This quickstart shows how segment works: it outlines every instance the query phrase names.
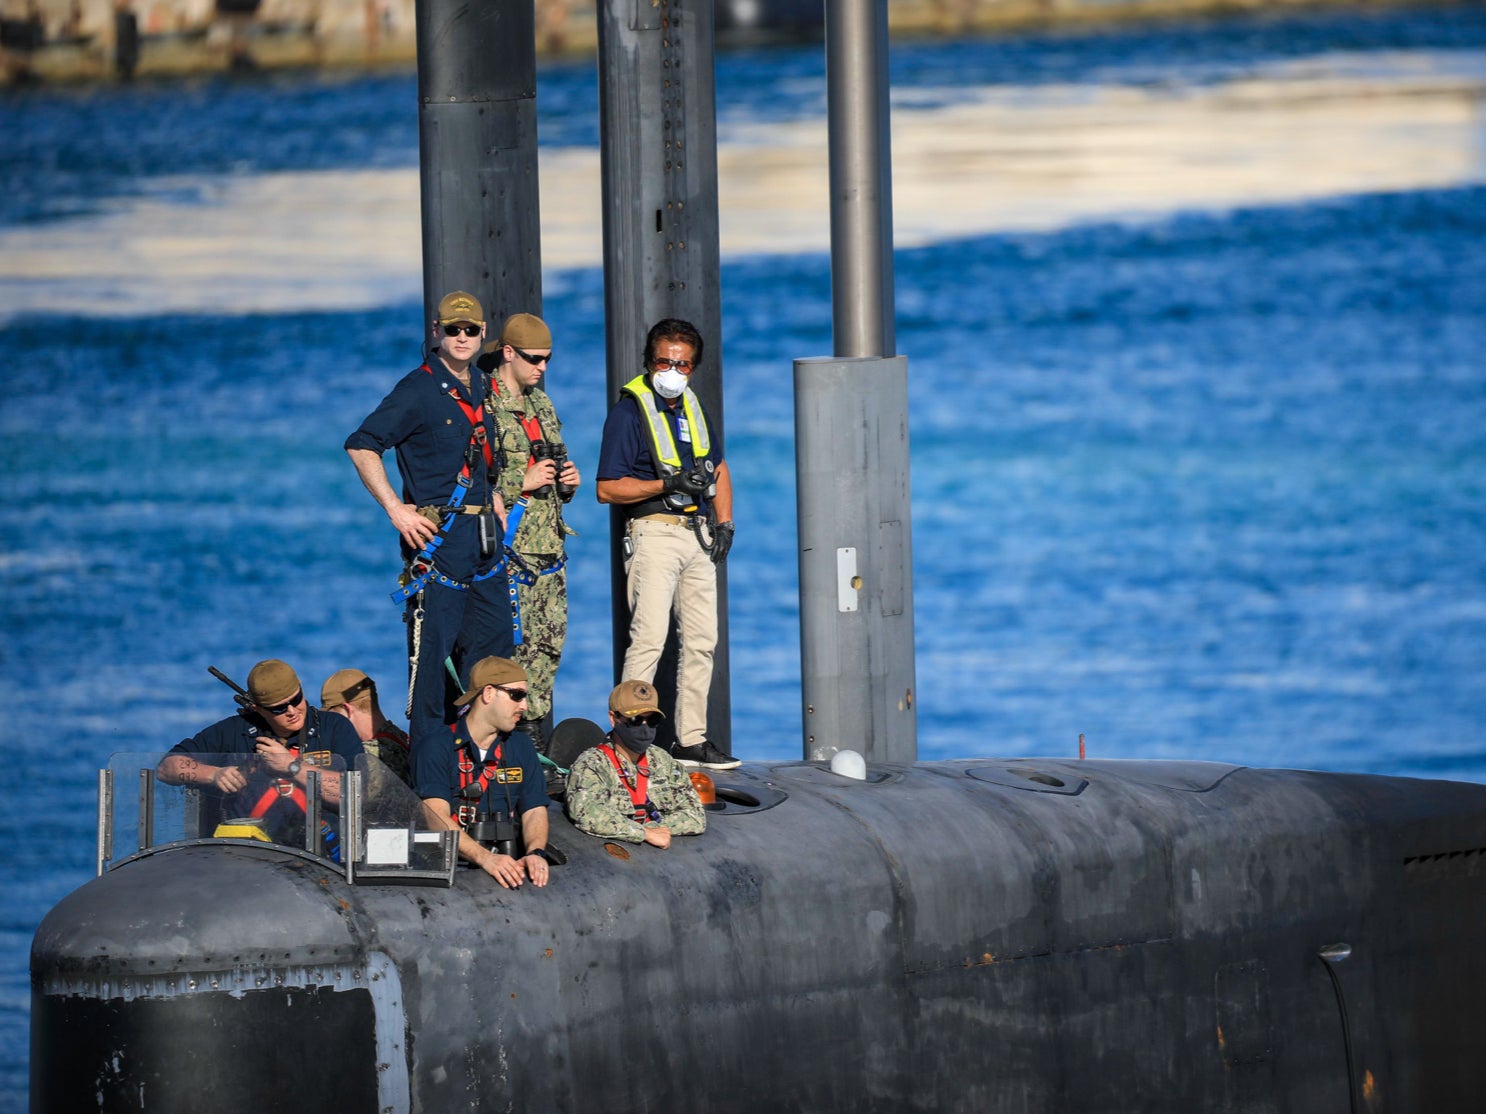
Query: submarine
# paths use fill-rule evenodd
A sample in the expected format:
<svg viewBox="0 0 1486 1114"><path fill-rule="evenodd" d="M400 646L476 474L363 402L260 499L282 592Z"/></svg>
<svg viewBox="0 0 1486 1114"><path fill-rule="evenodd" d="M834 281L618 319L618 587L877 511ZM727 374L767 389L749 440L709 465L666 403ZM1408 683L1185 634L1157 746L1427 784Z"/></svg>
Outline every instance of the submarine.
<svg viewBox="0 0 1486 1114"><path fill-rule="evenodd" d="M287 848L190 840L137 854L65 898L40 925L33 948L32 1111L196 1111L279 1108L348 1111L1462 1111L1475 1109L1485 1071L1477 1051L1482 980L1477 934L1486 910L1486 787L1385 777L1261 770L1205 762L1027 759L876 764L854 779L813 761L744 766L723 779L705 836L676 840L666 853L584 837L555 817L553 839L569 856L544 889L501 890L479 871L457 870L451 887L350 883L335 865Z"/></svg>
<svg viewBox="0 0 1486 1114"><path fill-rule="evenodd" d="M894 354L884 8L871 0L828 3L834 355L795 361L802 663L801 760L746 764L719 777L707 832L662 852L582 836L553 807L553 840L567 855L547 887L506 890L456 863L448 838L421 829L419 808L366 758L341 798L342 863L317 850L216 833L190 789L163 789L151 776L159 754L118 756L100 778L98 877L63 899L40 924L32 945L31 1111L206 1112L279 1108L362 1112L609 1111L1473 1111L1486 1087L1477 1020L1486 982L1476 938L1486 910L1486 786L1355 774L1255 769L1218 763L1038 757L917 761L905 358ZM599 12L609 395L613 395L650 320L675 314L720 337L711 6L703 0L604 0ZM418 14L425 303L455 287L492 291L495 316L540 306L534 63L529 3L422 0ZM708 732L727 741L729 675L724 651L714 678ZM720 374L699 385L710 414L722 415Z"/></svg>

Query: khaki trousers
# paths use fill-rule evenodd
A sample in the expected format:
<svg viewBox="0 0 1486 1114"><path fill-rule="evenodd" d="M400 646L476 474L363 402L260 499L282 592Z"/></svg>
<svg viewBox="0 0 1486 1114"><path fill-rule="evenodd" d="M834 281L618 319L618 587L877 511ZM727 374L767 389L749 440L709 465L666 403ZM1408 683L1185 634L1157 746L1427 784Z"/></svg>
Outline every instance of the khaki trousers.
<svg viewBox="0 0 1486 1114"><path fill-rule="evenodd" d="M699 746L706 740L707 708L718 632L716 570L690 526L656 521L634 520L628 526L633 552L627 567L627 596L631 614L629 645L625 656L622 680L637 679L652 682L674 615L679 628L678 688L675 705L675 727L679 746Z"/></svg>

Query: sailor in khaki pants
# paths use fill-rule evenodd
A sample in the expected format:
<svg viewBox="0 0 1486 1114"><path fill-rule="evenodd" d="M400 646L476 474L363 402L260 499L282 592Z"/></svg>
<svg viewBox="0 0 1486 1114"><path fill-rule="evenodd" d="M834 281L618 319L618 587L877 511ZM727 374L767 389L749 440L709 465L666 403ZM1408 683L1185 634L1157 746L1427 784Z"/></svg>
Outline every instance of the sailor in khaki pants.
<svg viewBox="0 0 1486 1114"><path fill-rule="evenodd" d="M707 705L718 633L716 565L726 558L733 537L731 481L719 444L714 444L702 405L687 383L702 353L702 337L689 322L668 318L652 327L645 346L645 370L625 385L605 424L596 485L599 502L624 506L628 512L626 567L631 623L622 679L652 682L675 613L680 631L675 758L685 766L725 770L742 764L706 737Z"/></svg>
<svg viewBox="0 0 1486 1114"><path fill-rule="evenodd" d="M678 745L685 752L705 741L707 704L718 632L716 573L710 554L703 550L690 523L673 515L657 514L630 521L628 528L632 555L626 566L628 602L631 610L630 642L622 672L627 679L653 679L668 632L672 608L679 622L680 640L675 711ZM668 597L672 606L663 606Z"/></svg>

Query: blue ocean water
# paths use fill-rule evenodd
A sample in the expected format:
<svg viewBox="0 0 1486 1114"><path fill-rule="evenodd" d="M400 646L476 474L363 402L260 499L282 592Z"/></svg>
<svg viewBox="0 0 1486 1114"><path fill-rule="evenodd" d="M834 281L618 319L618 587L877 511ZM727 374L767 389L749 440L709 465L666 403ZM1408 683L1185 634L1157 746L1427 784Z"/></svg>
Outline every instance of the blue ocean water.
<svg viewBox="0 0 1486 1114"><path fill-rule="evenodd" d="M922 757L1075 752L1080 732L1098 757L1206 757L1246 763L1486 780L1486 188L1462 187L947 241L897 253L898 347L910 357L916 634ZM286 656L312 687L336 667L360 664L400 693L402 627L385 594L396 571L395 543L339 449L344 436L418 355L415 303L352 312L103 319L73 305L45 317L3 318L0 705L11 780L1 804L0 1110L24 1107L29 939L45 910L91 873L94 772L115 751L164 747L231 709L207 664L240 676L261 656ZM197 179L278 169L411 165L417 158L412 77L303 77L177 83L108 94L30 91L0 97L0 226L56 221ZM728 448L738 487L739 540L730 560L734 750L752 760L800 755L791 359L830 352L829 260L803 255L731 260L722 273ZM1240 76L1264 62L1331 51L1472 50L1486 46L1486 12L1475 8L1186 23L1162 28L894 47L894 91L933 99L978 82L1200 83ZM582 269L547 275L544 311L558 342L549 382L580 468L592 473L604 408L601 275ZM573 507L572 634L558 694L560 715L598 715L611 678L605 513L583 493ZM724 57L717 74L722 125L823 111L820 51L803 48ZM595 82L589 66L544 69L539 94L543 142L596 143Z"/></svg>

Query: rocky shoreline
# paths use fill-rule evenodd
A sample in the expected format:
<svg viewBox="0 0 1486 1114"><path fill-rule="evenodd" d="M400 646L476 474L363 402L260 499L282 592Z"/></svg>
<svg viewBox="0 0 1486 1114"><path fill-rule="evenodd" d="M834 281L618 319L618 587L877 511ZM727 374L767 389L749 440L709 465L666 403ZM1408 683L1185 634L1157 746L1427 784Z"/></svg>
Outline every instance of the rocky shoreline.
<svg viewBox="0 0 1486 1114"><path fill-rule="evenodd" d="M416 56L413 0L23 0L8 0L0 17L0 85L113 82L144 78L296 68L361 70L410 67ZM1407 6L1408 0L1075 0L888 0L889 27L894 37L924 37L1159 20L1204 14L1228 14L1327 7L1374 8ZM592 0L535 0L537 46L540 57L586 56L596 51L596 17ZM718 36L723 46L820 35L809 0L793 5L797 26L782 30L747 25L761 6L749 0L717 0Z"/></svg>

